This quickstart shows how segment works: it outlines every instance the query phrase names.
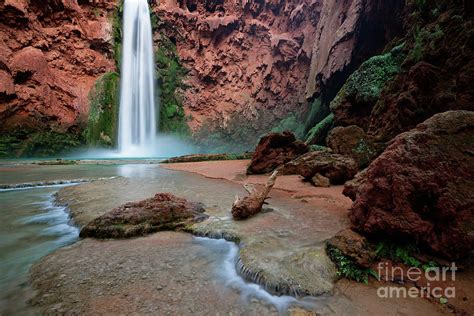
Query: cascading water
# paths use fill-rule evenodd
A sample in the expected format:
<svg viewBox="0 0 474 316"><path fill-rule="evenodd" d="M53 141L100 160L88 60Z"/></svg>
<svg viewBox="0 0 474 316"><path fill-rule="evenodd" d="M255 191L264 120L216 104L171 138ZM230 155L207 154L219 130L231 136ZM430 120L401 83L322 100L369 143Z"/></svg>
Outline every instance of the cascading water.
<svg viewBox="0 0 474 316"><path fill-rule="evenodd" d="M134 157L148 157L153 155L155 150L158 117L155 108L158 104L155 103L155 90L152 30L149 9L147 0L125 0L123 15L123 36L121 78L121 87L119 121L119 149L121 156Z"/></svg>

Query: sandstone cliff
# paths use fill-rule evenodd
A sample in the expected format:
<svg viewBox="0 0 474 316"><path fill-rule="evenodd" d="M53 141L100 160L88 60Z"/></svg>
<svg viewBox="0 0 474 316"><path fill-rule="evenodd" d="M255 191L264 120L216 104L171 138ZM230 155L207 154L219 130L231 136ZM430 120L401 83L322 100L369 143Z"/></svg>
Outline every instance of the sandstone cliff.
<svg viewBox="0 0 474 316"><path fill-rule="evenodd" d="M182 106L189 119L188 123L197 139L211 145L221 142L227 142L248 147L254 144L259 136L273 128L296 129L302 127L308 113L308 100L323 94L327 100L334 96L349 74L367 58L380 52L384 46L401 28L400 20L404 2L400 0L382 1L373 0L369 1L355 0L348 1L312 0L298 1L294 0L250 1L224 0L220 1L166 0L152 6L158 18L157 37L164 35L176 44L179 59L188 72L184 80L187 87L178 91L182 96Z"/></svg>
<svg viewBox="0 0 474 316"><path fill-rule="evenodd" d="M45 1L5 0L0 2L0 97L0 130L3 134L20 130L39 131L52 130L56 132L80 132L87 119L89 105L88 94L96 79L102 74L115 68L112 53L112 28L110 16L115 8L115 1L102 1L94 6L83 0L51 0Z"/></svg>

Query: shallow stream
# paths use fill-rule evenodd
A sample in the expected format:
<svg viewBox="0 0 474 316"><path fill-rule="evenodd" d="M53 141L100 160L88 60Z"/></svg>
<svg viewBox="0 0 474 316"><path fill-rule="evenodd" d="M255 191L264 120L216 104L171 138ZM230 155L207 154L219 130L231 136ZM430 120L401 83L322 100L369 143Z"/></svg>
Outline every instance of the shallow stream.
<svg viewBox="0 0 474 316"><path fill-rule="evenodd" d="M227 204L233 198L230 194L228 198L221 198L231 184L220 186L219 191L215 191L211 194L203 190L202 179L194 175L166 170L156 165L145 164L124 164L53 166L41 166L29 164L7 164L0 165L0 199L0 281L0 314L35 313L33 308L28 305L27 301L32 294L28 281L28 272L32 265L44 256L63 246L74 243L78 240L78 229L72 224L66 207L55 205L54 194L64 186L77 185L73 183L57 184L58 180L65 182L83 181L101 178L123 177L133 179L147 179L146 183L154 187L150 191L162 190L180 192L185 196L190 194L200 196L208 203L214 200L215 204ZM237 273L236 266L238 247L233 243L222 240L195 237L194 242L214 253L207 259L215 261L212 277L225 288L240 294L244 304L252 299L262 301L266 305L271 305L274 310L283 311L293 304L308 306L312 302L305 300L298 302L295 298L288 296L279 297L269 294L258 285L247 282Z"/></svg>

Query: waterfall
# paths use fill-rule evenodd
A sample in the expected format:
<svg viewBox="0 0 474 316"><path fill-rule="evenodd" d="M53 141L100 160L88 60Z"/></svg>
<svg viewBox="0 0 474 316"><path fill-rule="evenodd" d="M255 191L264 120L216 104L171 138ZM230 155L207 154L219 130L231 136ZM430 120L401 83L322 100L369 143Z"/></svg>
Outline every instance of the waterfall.
<svg viewBox="0 0 474 316"><path fill-rule="evenodd" d="M157 124L158 119L155 108L154 65L152 31L149 8L147 0L125 0L123 15L123 38L121 72L121 86L119 120L119 151L122 156L135 157L147 157L153 155L156 142Z"/></svg>

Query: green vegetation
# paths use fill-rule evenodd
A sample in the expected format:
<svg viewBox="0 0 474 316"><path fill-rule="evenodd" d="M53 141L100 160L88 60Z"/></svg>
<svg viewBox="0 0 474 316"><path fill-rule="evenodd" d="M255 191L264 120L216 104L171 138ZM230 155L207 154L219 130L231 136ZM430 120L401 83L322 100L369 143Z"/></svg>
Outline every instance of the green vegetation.
<svg viewBox="0 0 474 316"><path fill-rule="evenodd" d="M340 277L342 277L359 282L368 283L368 279L370 275L375 276L373 277L378 278L377 274L374 270L370 269L362 268L358 265L350 258L346 256L337 248L328 246L326 250L330 258L335 264L338 270L337 275Z"/></svg>
<svg viewBox="0 0 474 316"><path fill-rule="evenodd" d="M289 116L279 121L277 125L273 128L272 128L271 132L276 132L280 133L284 131L289 131L293 132L296 137L296 138L301 139L304 137L304 129L305 129L304 125L297 117L293 112Z"/></svg>
<svg viewBox="0 0 474 316"><path fill-rule="evenodd" d="M83 138L79 135L68 132L44 131L35 131L23 129L21 129L9 132L0 134L0 158L17 157L53 157L76 148L84 143Z"/></svg>
<svg viewBox="0 0 474 316"><path fill-rule="evenodd" d="M157 78L159 79L161 91L160 92L160 131L186 136L190 133L183 107L181 91L186 88L183 81L188 71L181 65L177 52L176 45L165 35L161 34L160 44L158 46L155 57L157 70Z"/></svg>
<svg viewBox="0 0 474 316"><path fill-rule="evenodd" d="M92 146L109 147L116 146L118 129L119 109L119 75L114 72L110 72L101 76L96 82L94 87L91 91L89 97L90 105L88 123L85 132L86 143Z"/></svg>
<svg viewBox="0 0 474 316"><path fill-rule="evenodd" d="M306 142L309 144L317 144L324 143L326 136L333 126L334 122L334 115L335 114L331 113L312 128L307 134L305 138L306 138Z"/></svg>
<svg viewBox="0 0 474 316"><path fill-rule="evenodd" d="M355 103L375 104L379 97L383 88L387 82L395 77L401 70L401 64L405 57L403 50L404 43L394 48L388 53L372 57L366 61L348 78L346 82L332 102L330 106L331 110L336 109L343 104L346 100L350 100Z"/></svg>
<svg viewBox="0 0 474 316"><path fill-rule="evenodd" d="M426 271L426 270L437 266L434 262L423 263L416 259L413 255L420 252L416 246L410 244L404 245L397 244L390 242L382 241L377 244L376 253L378 257L383 258L387 258L395 262L399 262L403 263L408 266L413 267L421 268Z"/></svg>
<svg viewBox="0 0 474 316"><path fill-rule="evenodd" d="M436 42L444 36L444 33L438 24L430 28L426 27L421 29L417 28L414 37L414 45L412 49L409 54L408 58L415 62L417 62L423 59L425 52L427 48L434 50L436 47Z"/></svg>
<svg viewBox="0 0 474 316"><path fill-rule="evenodd" d="M376 254L379 259L388 259L394 262L402 263L410 267L415 267L420 268L426 271L439 265L433 262L423 263L414 257L414 254L419 253L419 249L413 245L408 244L404 245L386 241L380 241L377 245L376 250ZM338 248L328 245L326 249L328 255L335 264L338 270L338 276L357 281L358 282L368 283L369 276L372 276L378 279L377 273L373 270L369 268L362 268L352 259L341 252Z"/></svg>
<svg viewBox="0 0 474 316"><path fill-rule="evenodd" d="M123 6L123 1L120 1L116 11L114 13L112 17L113 36L114 48L114 58L117 69L120 69L121 63L122 38L122 28Z"/></svg>
<svg viewBox="0 0 474 316"><path fill-rule="evenodd" d="M323 120L325 118L330 114L329 108L325 105L322 102L321 97L317 98L311 103L308 116L307 117L305 124L305 133L306 133L319 122Z"/></svg>

